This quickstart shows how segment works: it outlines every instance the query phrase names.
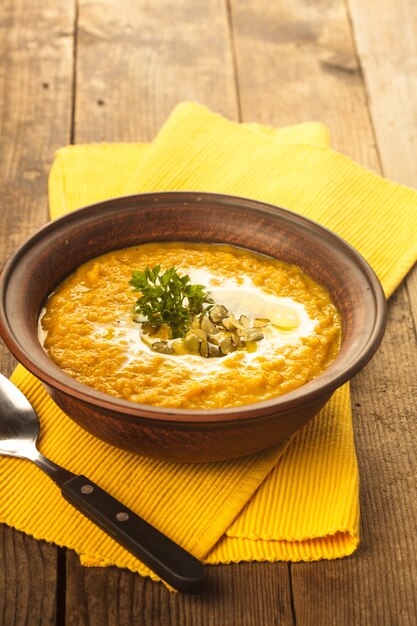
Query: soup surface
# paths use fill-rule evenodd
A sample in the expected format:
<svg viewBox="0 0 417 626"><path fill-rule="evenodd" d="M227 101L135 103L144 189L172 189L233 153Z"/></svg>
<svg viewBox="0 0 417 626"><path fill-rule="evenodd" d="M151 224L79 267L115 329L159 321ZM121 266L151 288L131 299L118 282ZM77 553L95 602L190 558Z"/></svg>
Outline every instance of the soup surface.
<svg viewBox="0 0 417 626"><path fill-rule="evenodd" d="M176 243L152 243L114 251L85 263L63 282L49 298L40 320L40 334L45 350L62 369L77 380L107 394L135 402L158 406L205 410L243 405L282 395L306 383L321 373L334 359L339 349L341 337L341 319L326 290L293 265L227 245ZM214 356L184 349L184 340L162 341L171 353L156 352L152 341L162 338L160 328L153 339L149 336L146 324L139 323L133 308L139 295L129 283L133 271L160 264L162 271L174 266L179 275L189 275L191 283L204 285L214 302L224 306L238 326L232 333L224 329L225 342L232 347ZM251 328L247 331L239 330L239 319ZM245 335L247 341L242 340L236 335ZM220 343L214 335L213 343Z"/></svg>

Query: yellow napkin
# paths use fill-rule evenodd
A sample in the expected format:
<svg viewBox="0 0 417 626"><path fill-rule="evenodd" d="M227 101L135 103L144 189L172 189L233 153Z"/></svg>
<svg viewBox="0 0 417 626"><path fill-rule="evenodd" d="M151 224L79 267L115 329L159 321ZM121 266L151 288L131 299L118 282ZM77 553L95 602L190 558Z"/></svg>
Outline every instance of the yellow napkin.
<svg viewBox="0 0 417 626"><path fill-rule="evenodd" d="M318 416L288 442L274 449L233 461L200 465L181 465L142 458L114 448L84 432L55 406L36 379L19 365L11 379L25 392L39 413L42 425L41 452L76 473L83 473L207 563L253 560L307 560L343 557L353 552L358 544L358 475L353 442L348 385L340 389ZM417 192L389 182L361 167L328 147L328 129L314 122L281 129L231 122L199 105L186 102L175 109L152 144L105 144L67 147L58 151L51 171L49 193L52 218L89 203L123 194L147 191L181 189L230 193L271 202L295 210L333 229L355 246L371 262L389 296L417 258ZM3 457L0 461L0 520L37 537L77 550L84 565L116 565L150 576L148 569L64 501L55 485L31 463Z"/></svg>

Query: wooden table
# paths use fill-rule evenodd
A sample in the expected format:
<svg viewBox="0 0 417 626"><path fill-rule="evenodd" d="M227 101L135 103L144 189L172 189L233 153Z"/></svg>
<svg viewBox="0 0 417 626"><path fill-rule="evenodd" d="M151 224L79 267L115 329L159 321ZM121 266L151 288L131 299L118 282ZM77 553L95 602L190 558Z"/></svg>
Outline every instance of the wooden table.
<svg viewBox="0 0 417 626"><path fill-rule="evenodd" d="M333 146L376 172L417 188L417 6L414 0L152 0L3 0L0 11L0 102L1 260L47 220L47 175L55 149L70 143L151 140L177 102L188 99L199 101L233 119L279 126L312 119L322 121L330 127ZM208 568L209 585L205 595L192 597L170 593L162 586L121 569L84 569L73 552L38 541L7 527L1 527L0 626L59 624L99 626L160 625L268 626L273 624L332 625L412 625L416 624L417 524L415 421L417 389L416 380L417 274L414 270L390 300L387 334L377 355L352 384L355 435L361 480L361 547L352 557L331 562L288 564L252 563ZM1 372L10 373L14 363L3 346Z"/></svg>

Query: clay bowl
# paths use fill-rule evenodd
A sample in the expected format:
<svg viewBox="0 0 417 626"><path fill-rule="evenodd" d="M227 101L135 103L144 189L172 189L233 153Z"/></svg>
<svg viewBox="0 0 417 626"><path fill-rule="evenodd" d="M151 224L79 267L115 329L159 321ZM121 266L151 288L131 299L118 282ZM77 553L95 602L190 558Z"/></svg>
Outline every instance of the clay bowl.
<svg viewBox="0 0 417 626"><path fill-rule="evenodd" d="M386 301L378 279L363 258L335 234L300 216L279 208L251 200L221 195L189 192L164 192L118 198L92 205L51 222L35 234L12 255L3 269L0 288L0 328L3 339L15 357L40 380L56 403L82 427L96 436L116 446L151 457L184 462L214 461L242 456L273 446L299 429L319 411L337 388L354 376L374 354L383 336L386 316ZM327 287L343 318L343 340L340 354L324 373L298 389L278 398L234 408L203 411L159 408L117 399L88 387L69 377L46 355L38 339L37 328L39 314L47 297L62 280L87 260L111 250L151 241L185 241L227 243L253 250L296 264L317 281Z"/></svg>

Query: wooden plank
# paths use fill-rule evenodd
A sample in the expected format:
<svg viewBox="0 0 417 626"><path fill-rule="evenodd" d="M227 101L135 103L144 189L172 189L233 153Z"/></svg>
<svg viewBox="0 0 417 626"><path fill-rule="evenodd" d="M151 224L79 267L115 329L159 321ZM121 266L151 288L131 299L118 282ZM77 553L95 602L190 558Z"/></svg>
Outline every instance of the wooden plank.
<svg viewBox="0 0 417 626"><path fill-rule="evenodd" d="M417 391L415 368L417 353L413 321L408 304L406 290L404 285L393 295L389 308L389 320L385 338L377 356L353 382L354 424L361 481L361 544L356 554L346 560L327 563L301 564L292 567L294 598L297 621L304 625L338 624L355 625L361 624L413 626L417 613L416 586L417 558L415 544L417 533L417 492L415 479L417 463L415 416Z"/></svg>
<svg viewBox="0 0 417 626"><path fill-rule="evenodd" d="M69 141L71 110L73 3L58 4L53 1L31 0L30 5L22 0L8 0L1 3L0 20L0 94L1 145L0 158L0 185L2 192L0 242L0 264L28 236L47 221L47 179L50 164L55 150ZM10 373L14 362L2 344L1 355L1 371Z"/></svg>
<svg viewBox="0 0 417 626"><path fill-rule="evenodd" d="M387 336L383 346L388 346L382 359L380 375L383 383L379 382L377 389L382 392L385 406L390 401L391 406L382 411L372 434L380 444L383 455L373 459L381 476L377 511L385 523L376 525L376 514L369 521L370 530L374 521L373 535L380 558L379 580L374 581L386 595L385 607L375 614L376 623L414 624L417 613L417 569L416 530L417 497L415 481L417 457L415 449L416 429L415 425L417 388L415 369L416 358L415 341L417 325L417 267L394 296L390 309L397 331ZM417 188L417 172L414 164L417 145L416 124L417 69L415 62L417 54L417 5L411 0L399 0L393 3L388 0L363 3L357 0L348 0L355 40L369 96L369 106L384 174L395 181ZM371 483L366 493L376 493L376 485ZM364 465L369 465L369 458L363 456ZM370 590L370 597L373 591L373 583Z"/></svg>
<svg viewBox="0 0 417 626"><path fill-rule="evenodd" d="M389 0L374 1L365 3L358 0L349 0L355 39L369 95L369 104L384 174L397 182L417 188L417 171L415 165L415 156L417 152L417 69L416 65L417 51L417 3L413 0L398 0L394 3ZM408 291L415 322L417 329L417 269L407 280Z"/></svg>
<svg viewBox="0 0 417 626"><path fill-rule="evenodd" d="M288 626L293 624L290 590L288 583L288 568L286 564L248 564L208 567L208 588L202 595L173 594L162 585L133 575L129 571L113 568L80 568L76 556L71 554L68 559L68 584L67 595L78 600L77 609L68 613L67 626L116 626L133 624L137 626L190 626L212 624L218 626L233 625L246 626L276 624Z"/></svg>
<svg viewBox="0 0 417 626"><path fill-rule="evenodd" d="M238 119L239 114L235 88L234 71L226 3L222 0L202 2L161 0L157 3L139 3L129 0L114 3L102 1L92 3L82 0L79 7L79 21L77 48L75 143L105 141L147 141L153 138L176 103L183 100L197 100L233 119ZM207 593L203 597L169 593L164 587L126 571L111 569L86 570L80 566L76 556L69 552L67 574L67 624L109 625L128 624L178 625L197 624L237 624L242 625L282 623L291 625L292 619L288 565L282 564L209 568L210 581Z"/></svg>
<svg viewBox="0 0 417 626"><path fill-rule="evenodd" d="M1 203L0 265L12 250L47 220L47 175L54 151L61 145L69 142L71 109L73 2L57 3L52 0L5 0L0 7L0 116L1 131L0 174ZM57 567L59 551L56 547L34 539L1 525L0 576L0 621L6 626L56 624L57 615ZM0 347L1 372L10 374L15 363L2 343Z"/></svg>
<svg viewBox="0 0 417 626"><path fill-rule="evenodd" d="M57 570L58 550L43 542L37 542L30 537L1 524L0 529L0 556L2 564L0 568L0 624L7 626L49 626L57 623Z"/></svg>
<svg viewBox="0 0 417 626"><path fill-rule="evenodd" d="M413 446L415 427L410 419L415 413L416 387L414 369L416 346L408 297L404 285L390 304L390 318L385 346L370 365L356 378L352 387L357 449L361 477L362 543L354 557L341 561L291 565L295 617L297 623L314 625L341 624L412 624L416 611L412 580L416 578L415 545L415 486L416 456ZM366 106L367 96L350 31L349 20L342 0L314 3L302 0L277 6L264 0L231 0L231 8L242 115L244 120L255 120L276 125L314 119L325 122L330 128L333 145L371 169L381 172L370 117ZM358 0L350 0L364 13L371 4L375 11L372 27L377 33L381 3L363 3ZM375 64L379 56L389 56L385 37L381 37L379 53L374 51ZM369 15L362 19L364 38L369 24ZM373 98L378 98L383 85L378 84ZM399 102L397 122L402 125ZM401 364L393 358L401 353ZM397 34L402 29L393 29L392 38ZM385 91L390 81L385 77Z"/></svg>
<svg viewBox="0 0 417 626"><path fill-rule="evenodd" d="M417 152L417 110L415 104L417 100L417 70L416 66L417 50L417 3L413 0L372 0L365 2L358 0L348 0L356 44L369 96L369 105L384 173L395 181L417 187L417 174L415 164L415 156Z"/></svg>
<svg viewBox="0 0 417 626"><path fill-rule="evenodd" d="M332 0L324 2L311 2L304 0L277 3L266 0L230 0L242 118L246 121L256 121L274 126L279 126L312 120L321 121L329 127L333 147L343 152L362 164L374 170L378 170L378 160L373 133L366 105L366 95L349 28L343 0Z"/></svg>
<svg viewBox="0 0 417 626"><path fill-rule="evenodd" d="M239 116L234 86L234 75L224 0L211 0L205 3L182 0L175 2L164 0L137 3L133 0L122 0L116 3L104 0L92 3L86 0L81 0L79 8L75 134L76 142L119 141L151 141L175 105L182 100L196 100L234 119Z"/></svg>
<svg viewBox="0 0 417 626"><path fill-rule="evenodd" d="M417 328L417 267L415 266L407 278L406 283L408 291L408 294L413 315L415 328Z"/></svg>

